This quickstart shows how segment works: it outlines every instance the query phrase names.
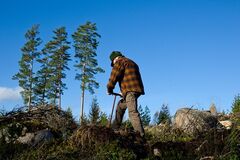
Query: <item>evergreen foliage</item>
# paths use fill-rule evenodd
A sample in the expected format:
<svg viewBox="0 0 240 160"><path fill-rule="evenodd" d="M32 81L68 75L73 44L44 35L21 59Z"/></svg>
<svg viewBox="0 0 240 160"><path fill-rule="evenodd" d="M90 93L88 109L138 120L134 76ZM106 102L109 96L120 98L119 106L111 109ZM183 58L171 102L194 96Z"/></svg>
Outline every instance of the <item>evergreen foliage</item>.
<svg viewBox="0 0 240 160"><path fill-rule="evenodd" d="M66 114L73 119L73 117L72 110L69 106L66 111Z"/></svg>
<svg viewBox="0 0 240 160"><path fill-rule="evenodd" d="M234 97L234 101L232 105L232 112L235 113L239 113L240 111L240 94L238 94L238 95Z"/></svg>
<svg viewBox="0 0 240 160"><path fill-rule="evenodd" d="M168 107L168 105L163 104L159 113L158 110L154 115L153 119L153 123L157 125L161 123L170 123L171 119Z"/></svg>
<svg viewBox="0 0 240 160"><path fill-rule="evenodd" d="M158 120L158 124L163 123L169 123L171 119L168 107L168 105L163 104L159 113Z"/></svg>
<svg viewBox="0 0 240 160"><path fill-rule="evenodd" d="M44 105L48 104L49 95L51 92L52 87L51 84L51 77L54 76L53 73L53 71L51 67L48 67L51 65L49 64L50 56L48 51L48 47L49 43L47 43L41 53L41 55L38 61L40 64L40 68L37 72L37 74L36 81L37 79L35 90L34 88L34 93L36 97L36 103L39 105Z"/></svg>
<svg viewBox="0 0 240 160"><path fill-rule="evenodd" d="M97 101L97 98L93 98L93 99L90 110L89 115L89 119L90 123L95 125L99 123L100 119L100 109L99 105Z"/></svg>
<svg viewBox="0 0 240 160"><path fill-rule="evenodd" d="M140 115L141 119L142 119L142 118L144 114L144 113L143 109L141 105L138 106L138 111Z"/></svg>
<svg viewBox="0 0 240 160"><path fill-rule="evenodd" d="M144 126L148 126L149 125L151 120L150 109L149 110L148 106L145 106L143 118L143 124Z"/></svg>
<svg viewBox="0 0 240 160"><path fill-rule="evenodd" d="M98 40L101 36L96 32L97 28L95 23L87 22L87 23L83 25L78 27L77 30L72 36L74 43L73 45L75 49L75 53L76 63L75 65L76 69L81 70L79 71L81 72L76 74L75 79L80 81L81 83L81 91L82 89L81 98L81 111L80 120L81 120L83 116L84 100L85 90L87 90L91 93L93 94L95 89L99 87L99 83L96 81L95 76L98 73L103 73L104 71L102 68L98 67L98 63L96 58L97 54L96 51L99 43Z"/></svg>
<svg viewBox="0 0 240 160"><path fill-rule="evenodd" d="M36 79L34 70L34 66L37 58L38 58L40 53L38 48L42 41L38 35L39 35L39 25L33 25L32 28L27 31L25 35L26 42L22 48L21 47L22 55L22 56L19 62L19 72L14 75L13 78L14 80L18 80L19 84L19 85L23 90L21 93L22 96L24 101L24 104L28 104L29 110L33 104L34 106L34 101L35 97L33 93L33 91L35 87Z"/></svg>
<svg viewBox="0 0 240 160"><path fill-rule="evenodd" d="M61 108L61 96L63 93L63 89L66 89L66 85L63 81L64 78L66 78L66 74L64 72L65 70L69 70L68 63L71 59L70 60L70 55L68 52L70 42L67 41L67 33L65 27L60 27L55 30L53 40L50 41L46 44L45 49L50 55L49 56L50 60L49 61L49 67L51 68L52 74L55 76L51 76L50 81L51 88L51 92L48 93L48 98L53 99L54 104L56 104L56 99L58 99L58 108Z"/></svg>
<svg viewBox="0 0 240 160"><path fill-rule="evenodd" d="M144 112L142 107L141 104L138 108L138 112L139 111L142 123L143 126L148 126L151 120L151 117L149 108L146 106L145 105Z"/></svg>
<svg viewBox="0 0 240 160"><path fill-rule="evenodd" d="M100 118L100 123L102 126L106 126L108 123L108 118L106 113L102 112L101 111Z"/></svg>
<svg viewBox="0 0 240 160"><path fill-rule="evenodd" d="M133 129L132 123L131 123L130 119L128 119L122 122L122 126L126 129L131 129L129 128Z"/></svg>
<svg viewBox="0 0 240 160"><path fill-rule="evenodd" d="M89 124L90 122L90 121L87 115L84 113L83 117L82 115L81 125L80 123L81 126L85 126Z"/></svg>
<svg viewBox="0 0 240 160"><path fill-rule="evenodd" d="M20 68L18 73L13 76L13 79L19 81L19 86L23 88L23 90L21 93L25 104L28 104L29 108L34 105L44 105L49 104L51 100L55 106L56 102L56 99L58 99L58 105L61 109L61 96L63 93L63 89L66 89L66 84L62 82L62 79L66 78L64 71L69 69L67 64L70 59L70 54L67 53L68 49L70 48L69 43L67 40L67 33L64 27L57 28L54 32L54 36L52 40L47 43L41 51L38 50L39 46L43 41L38 37L39 31L38 32L39 25L35 25L24 35L27 41L21 50L22 50L22 57L19 63Z"/></svg>
<svg viewBox="0 0 240 160"><path fill-rule="evenodd" d="M156 111L154 115L153 116L153 122L151 122L155 125L158 125L159 121L159 111Z"/></svg>

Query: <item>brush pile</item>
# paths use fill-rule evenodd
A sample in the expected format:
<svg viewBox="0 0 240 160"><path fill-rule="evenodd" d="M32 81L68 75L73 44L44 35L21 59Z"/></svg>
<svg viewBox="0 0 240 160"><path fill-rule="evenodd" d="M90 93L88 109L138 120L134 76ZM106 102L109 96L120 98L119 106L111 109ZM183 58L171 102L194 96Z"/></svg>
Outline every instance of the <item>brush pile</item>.
<svg viewBox="0 0 240 160"><path fill-rule="evenodd" d="M77 126L72 117L69 113L61 110L57 110L57 109L51 106L40 106L42 107L37 107L29 111L28 111L26 107L19 108L0 116L0 139L2 138L8 143L12 142L17 143L26 143L30 145L36 134L41 133L45 134L47 133L52 134L57 137L65 137L73 132L73 131Z"/></svg>

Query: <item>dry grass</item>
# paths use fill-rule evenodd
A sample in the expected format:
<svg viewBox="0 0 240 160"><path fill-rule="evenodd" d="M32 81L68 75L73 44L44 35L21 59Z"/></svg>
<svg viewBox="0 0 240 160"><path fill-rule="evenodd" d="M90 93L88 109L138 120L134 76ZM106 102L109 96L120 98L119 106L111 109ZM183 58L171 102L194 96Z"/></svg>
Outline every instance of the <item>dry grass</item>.
<svg viewBox="0 0 240 160"><path fill-rule="evenodd" d="M90 125L88 125L80 127L70 138L69 141L68 141L71 146L82 147L82 148L86 147L90 147L95 145L96 144L106 144L110 143L110 141L114 140L116 137L112 129L102 126Z"/></svg>

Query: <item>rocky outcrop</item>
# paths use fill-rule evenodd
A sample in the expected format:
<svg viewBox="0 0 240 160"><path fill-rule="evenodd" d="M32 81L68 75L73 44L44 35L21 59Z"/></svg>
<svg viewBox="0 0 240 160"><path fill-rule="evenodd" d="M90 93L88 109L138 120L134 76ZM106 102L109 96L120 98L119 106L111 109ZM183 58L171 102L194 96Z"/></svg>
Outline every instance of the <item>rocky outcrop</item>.
<svg viewBox="0 0 240 160"><path fill-rule="evenodd" d="M183 108L178 110L177 111L174 118L174 124L173 122L174 127L182 130L186 133L190 134L191 135L197 134L209 130L207 129L213 128L217 126L218 122L217 118L208 111L202 111L195 109L187 108Z"/></svg>

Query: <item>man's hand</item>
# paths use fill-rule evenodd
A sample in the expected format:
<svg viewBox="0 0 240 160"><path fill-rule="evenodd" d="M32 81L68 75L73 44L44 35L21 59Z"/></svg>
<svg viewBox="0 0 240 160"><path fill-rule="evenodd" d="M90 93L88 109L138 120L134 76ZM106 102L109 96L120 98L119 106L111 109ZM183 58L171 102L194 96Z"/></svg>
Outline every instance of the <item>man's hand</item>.
<svg viewBox="0 0 240 160"><path fill-rule="evenodd" d="M121 93L111 93L107 92L108 95L113 95L121 97L123 97Z"/></svg>
<svg viewBox="0 0 240 160"><path fill-rule="evenodd" d="M107 92L108 96L109 95L113 94L113 89L109 89L108 87Z"/></svg>

